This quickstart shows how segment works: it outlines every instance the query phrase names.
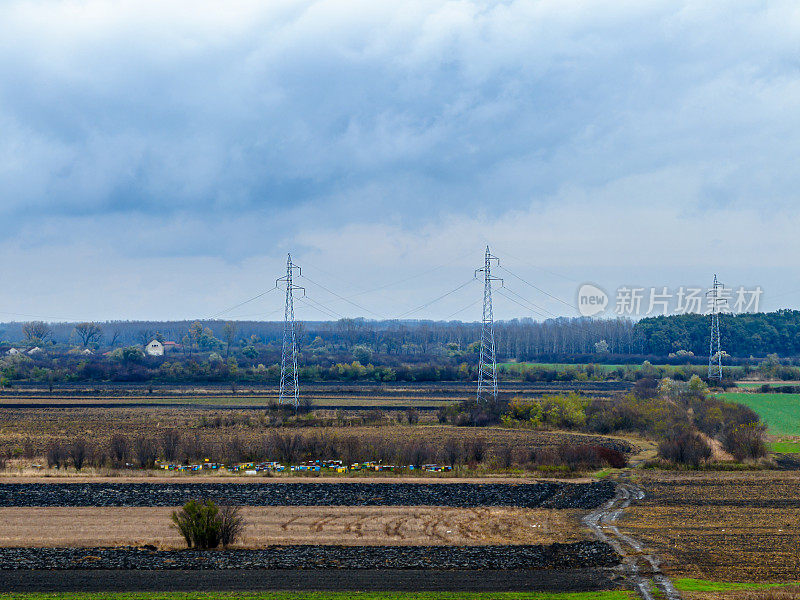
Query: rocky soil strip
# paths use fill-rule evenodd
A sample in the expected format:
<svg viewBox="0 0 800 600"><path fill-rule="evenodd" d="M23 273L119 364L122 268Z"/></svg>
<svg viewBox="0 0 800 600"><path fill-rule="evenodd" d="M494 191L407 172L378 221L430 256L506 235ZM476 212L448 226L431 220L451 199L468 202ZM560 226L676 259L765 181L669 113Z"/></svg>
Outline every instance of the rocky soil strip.
<svg viewBox="0 0 800 600"><path fill-rule="evenodd" d="M472 547L390 546L377 547L300 545L294 546L276 546L255 550L201 551L184 550L164 551L131 547L109 548L0 548L0 570L133 569L137 570L280 569L448 569L478 570L485 569L531 569L609 567L619 563L620 557L609 544L595 541L587 541L568 544Z"/></svg>
<svg viewBox="0 0 800 600"><path fill-rule="evenodd" d="M413 483L297 483L289 485L262 483L213 483L158 483L96 483L0 484L0 507L67 507L88 506L103 507L142 506L157 507L181 505L191 498L207 497L245 506L437 506L457 507L512 506L527 508L576 509L593 509L615 496L615 484L609 481L586 483L547 482L532 484L460 484L437 485Z"/></svg>
<svg viewBox="0 0 800 600"><path fill-rule="evenodd" d="M422 591L471 592L525 592L530 596L532 592L593 592L620 588L620 582L613 569L602 568L523 570L390 570L316 569L312 570L260 569L237 570L234 574L226 570L126 570L4 571L0 580L0 592L28 593L89 592L125 592L164 591L205 592L222 591L289 590L306 591L310 590L418 592Z"/></svg>

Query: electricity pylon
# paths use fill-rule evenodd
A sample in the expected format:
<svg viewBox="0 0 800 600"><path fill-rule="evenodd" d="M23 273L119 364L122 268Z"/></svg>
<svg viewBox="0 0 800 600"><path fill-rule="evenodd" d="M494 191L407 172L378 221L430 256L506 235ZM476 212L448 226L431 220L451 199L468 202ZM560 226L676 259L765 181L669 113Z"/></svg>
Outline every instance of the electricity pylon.
<svg viewBox="0 0 800 600"><path fill-rule="evenodd" d="M283 283L286 287L285 310L281 366L281 372L278 403L282 404L289 399L290 394L286 386L291 386L291 397L296 411L299 405L298 365L298 356L294 314L293 295L294 290L302 290L305 296L305 288L293 284L293 272L295 268L301 276L301 268L293 263L289 253L287 260L287 275L276 280L276 287Z"/></svg>
<svg viewBox="0 0 800 600"><path fill-rule="evenodd" d="M499 267L499 259L491 254L488 245L486 249L484 267L475 271L475 278L481 271L484 275L484 287L483 314L479 360L479 368L477 392L477 404L488 403L497 399L497 369L493 321L492 294L492 281L501 281L503 279L491 276L491 261L495 261Z"/></svg>
<svg viewBox="0 0 800 600"><path fill-rule="evenodd" d="M723 376L722 371L722 356L720 339L719 316L719 309L727 303L726 299L722 297L721 292L724 287L715 274L712 288L706 293L709 298L711 321L710 346L709 356L708 380L716 379L722 381Z"/></svg>

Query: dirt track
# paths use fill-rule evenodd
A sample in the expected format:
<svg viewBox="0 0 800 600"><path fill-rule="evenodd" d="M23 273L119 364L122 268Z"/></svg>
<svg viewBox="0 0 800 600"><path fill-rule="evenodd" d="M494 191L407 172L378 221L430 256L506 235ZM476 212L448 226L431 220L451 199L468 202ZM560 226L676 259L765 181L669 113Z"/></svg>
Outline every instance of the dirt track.
<svg viewBox="0 0 800 600"><path fill-rule="evenodd" d="M603 506L586 515L583 520L599 540L610 544L623 559L623 566L626 576L643 600L655 600L656 594L668 600L680 600L680 596L669 579L661 572L660 561L655 555L647 553L639 541L621 532L615 523L632 502L639 501L645 496L643 490L637 486L626 483L618 483L616 495Z"/></svg>
<svg viewBox="0 0 800 600"><path fill-rule="evenodd" d="M477 508L465 509L434 507L269 507L245 507L242 512L247 525L239 547L256 548L277 544L400 545L550 544L578 541L586 538L580 533L578 511L557 511L511 508ZM54 547L137 546L149 544L166 549L184 548L186 543L170 524L171 508L74 508L55 507L51 508L0 508L0 547Z"/></svg>

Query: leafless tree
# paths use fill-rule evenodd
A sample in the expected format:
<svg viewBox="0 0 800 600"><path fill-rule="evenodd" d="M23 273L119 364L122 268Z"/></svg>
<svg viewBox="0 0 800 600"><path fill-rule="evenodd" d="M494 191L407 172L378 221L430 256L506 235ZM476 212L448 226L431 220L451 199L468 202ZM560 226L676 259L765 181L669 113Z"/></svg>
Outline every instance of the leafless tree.
<svg viewBox="0 0 800 600"><path fill-rule="evenodd" d="M64 450L60 443L53 441L48 446L46 452L47 461L49 467L55 467L56 469L60 469L64 462L65 458Z"/></svg>
<svg viewBox="0 0 800 600"><path fill-rule="evenodd" d="M91 322L83 322L75 325L74 332L81 341L82 345L85 347L92 343L97 342L101 339L103 332L102 328L98 324Z"/></svg>
<svg viewBox="0 0 800 600"><path fill-rule="evenodd" d="M78 438L71 443L69 450L70 458L72 459L73 465L77 471L81 470L86 460L89 453L89 448L86 440L82 438Z"/></svg>
<svg viewBox="0 0 800 600"><path fill-rule="evenodd" d="M138 466L142 468L152 468L157 457L157 447L153 440L143 437L137 437L134 441L134 453Z"/></svg>
<svg viewBox="0 0 800 600"><path fill-rule="evenodd" d="M173 462L177 460L180 446L181 437L179 432L175 429L169 429L162 434L162 448L165 460L169 462Z"/></svg>
<svg viewBox="0 0 800 600"><path fill-rule="evenodd" d="M110 453L111 459L115 466L120 467L126 464L130 457L130 443L127 437L121 434L114 434L110 441Z"/></svg>
<svg viewBox="0 0 800 600"><path fill-rule="evenodd" d="M22 331L28 341L35 342L33 341L45 342L52 336L52 330L49 325L42 321L33 321L28 323L23 326Z"/></svg>

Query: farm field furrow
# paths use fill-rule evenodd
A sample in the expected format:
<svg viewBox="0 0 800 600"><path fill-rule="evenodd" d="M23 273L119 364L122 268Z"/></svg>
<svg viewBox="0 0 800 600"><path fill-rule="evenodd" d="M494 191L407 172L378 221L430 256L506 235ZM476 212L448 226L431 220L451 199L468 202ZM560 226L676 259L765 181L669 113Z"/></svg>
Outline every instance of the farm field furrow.
<svg viewBox="0 0 800 600"><path fill-rule="evenodd" d="M278 544L368 545L466 545L543 544L575 542L586 538L579 526L579 510L549 510L494 507L463 509L436 507L315 507L242 507L242 514L246 524L243 537L234 547L256 548ZM137 508L37 507L33 508L0 508L0 547L53 547L138 546L150 544L162 549L185 548L185 541L171 524L170 515L173 508Z"/></svg>
<svg viewBox="0 0 800 600"><path fill-rule="evenodd" d="M770 472L757 472L744 474L705 474L690 476L661 477L647 474L640 482L646 493L645 498L625 511L620 520L620 528L658 554L664 561L664 569L671 576L727 581L784 582L797 580L800 561L800 529L796 526L800 516L800 475Z"/></svg>

